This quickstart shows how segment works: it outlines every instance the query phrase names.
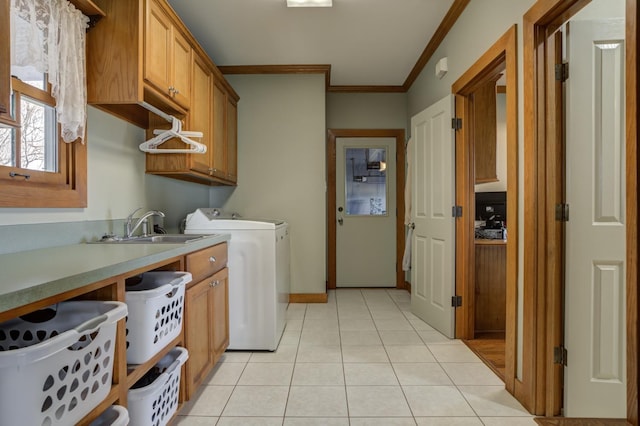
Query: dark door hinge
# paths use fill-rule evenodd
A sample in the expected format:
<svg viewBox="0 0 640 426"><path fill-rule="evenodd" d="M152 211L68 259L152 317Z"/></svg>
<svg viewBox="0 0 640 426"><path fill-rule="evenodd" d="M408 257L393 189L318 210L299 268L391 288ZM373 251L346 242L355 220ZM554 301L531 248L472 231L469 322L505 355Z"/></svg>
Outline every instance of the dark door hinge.
<svg viewBox="0 0 640 426"><path fill-rule="evenodd" d="M555 205L555 215L556 221L568 222L569 220L569 205L564 203L560 203Z"/></svg>
<svg viewBox="0 0 640 426"><path fill-rule="evenodd" d="M461 307L462 305L462 297L460 296L452 296L452 301L451 299L452 307Z"/></svg>
<svg viewBox="0 0 640 426"><path fill-rule="evenodd" d="M454 206L452 206L452 217L456 218L461 217L462 217L462 206L456 205Z"/></svg>
<svg viewBox="0 0 640 426"><path fill-rule="evenodd" d="M564 82L568 79L569 75L569 66L568 61L564 63L556 64L555 67L555 80L557 81Z"/></svg>
<svg viewBox="0 0 640 426"><path fill-rule="evenodd" d="M462 128L462 119L458 118L452 118L452 129L457 130L463 129Z"/></svg>
<svg viewBox="0 0 640 426"><path fill-rule="evenodd" d="M553 348L553 354L554 364L558 364L560 365L567 366L567 349L562 346L557 346Z"/></svg>

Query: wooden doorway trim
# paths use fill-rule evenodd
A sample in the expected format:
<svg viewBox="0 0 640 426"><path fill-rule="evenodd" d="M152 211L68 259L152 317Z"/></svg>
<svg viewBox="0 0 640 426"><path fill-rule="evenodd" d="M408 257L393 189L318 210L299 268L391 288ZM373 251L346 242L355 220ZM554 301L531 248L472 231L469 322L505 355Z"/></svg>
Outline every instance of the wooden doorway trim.
<svg viewBox="0 0 640 426"><path fill-rule="evenodd" d="M524 213L523 328L523 360L521 381L516 381L516 397L534 414L552 416L558 414L557 397L563 390L558 389L557 378L553 373L552 347L558 328L556 286L557 266L561 261L562 252L557 250L558 244L551 201L562 177L555 172L552 156L558 153L557 129L550 121L558 111L554 100L557 86L546 83L545 73L549 72L545 65L553 49L551 35L559 26L587 4L590 0L538 0L523 17L524 116ZM637 148L638 92L638 58L637 51L638 25L638 8L635 0L626 0L626 24L626 167L627 271L626 275L627 375L627 420L633 425L638 425L638 330L637 323L638 301L637 293L638 279L637 269L638 257L638 152Z"/></svg>
<svg viewBox="0 0 640 426"><path fill-rule="evenodd" d="M327 240L328 258L327 289L336 289L336 170L335 166L336 158L336 138L340 137L359 138L374 138L378 137L395 138L396 148L396 203L397 207L396 226L396 288L405 289L404 271L402 269L402 260L405 242L405 229L404 225L405 205L404 189L405 185L405 129L329 129L328 134L326 154L327 172Z"/></svg>
<svg viewBox="0 0 640 426"><path fill-rule="evenodd" d="M508 229L512 230L507 240L505 353L505 385L510 394L514 392L516 376L517 285L518 233L518 162L517 51L517 27L514 25L453 84L452 91L456 98L456 117L462 119L463 126L456 133L456 204L462 206L464 216L456 220L456 295L462 296L463 303L461 308L456 309L456 338L467 339L474 337L474 279L475 249L474 238L475 198L474 145L471 126L465 124L472 122L472 112L470 96L476 88L506 71L507 181L507 205Z"/></svg>

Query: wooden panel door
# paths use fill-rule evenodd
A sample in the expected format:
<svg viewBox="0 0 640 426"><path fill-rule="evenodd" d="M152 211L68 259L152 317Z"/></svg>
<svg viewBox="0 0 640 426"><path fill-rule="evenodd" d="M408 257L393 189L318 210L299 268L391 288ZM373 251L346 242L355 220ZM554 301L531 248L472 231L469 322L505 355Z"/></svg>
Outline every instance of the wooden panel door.
<svg viewBox="0 0 640 426"><path fill-rule="evenodd" d="M170 93L176 102L185 107L188 108L190 104L191 78L192 62L192 49L186 38L174 27L172 31L172 40L171 65L172 69L171 78L171 86L173 89Z"/></svg>
<svg viewBox="0 0 640 426"><path fill-rule="evenodd" d="M147 8L144 47L144 78L161 92L169 95L169 88L171 85L171 46L173 42L172 27L170 19L157 2L152 0L147 1Z"/></svg>
<svg viewBox="0 0 640 426"><path fill-rule="evenodd" d="M208 278L187 289L185 299L185 316L184 327L185 345L189 353L189 358L186 364L186 390L188 399L194 394L199 384L208 373L213 365L213 353L211 349L212 338L210 325L212 320L210 306L211 290L210 283L212 279Z"/></svg>
<svg viewBox="0 0 640 426"><path fill-rule="evenodd" d="M211 289L212 294L211 301L212 304L211 309L212 343L211 348L214 354L214 359L217 360L224 352L228 346L229 342L228 287L228 268L225 268L220 271L211 277L212 288Z"/></svg>
<svg viewBox="0 0 640 426"><path fill-rule="evenodd" d="M226 116L227 96L223 87L216 81L213 86L213 121L212 162L212 174L217 177L224 179L227 177L226 140Z"/></svg>
<svg viewBox="0 0 640 426"><path fill-rule="evenodd" d="M203 154L189 154L191 169L205 174L209 174L211 166L212 146L211 116L212 74L205 62L196 56L193 61L192 72L192 103L189 115L190 130L203 132L203 137L200 141L207 146L207 152Z"/></svg>
<svg viewBox="0 0 640 426"><path fill-rule="evenodd" d="M228 95L227 100L227 123L226 121L227 131L226 139L227 141L227 179L232 182L237 182L237 105Z"/></svg>

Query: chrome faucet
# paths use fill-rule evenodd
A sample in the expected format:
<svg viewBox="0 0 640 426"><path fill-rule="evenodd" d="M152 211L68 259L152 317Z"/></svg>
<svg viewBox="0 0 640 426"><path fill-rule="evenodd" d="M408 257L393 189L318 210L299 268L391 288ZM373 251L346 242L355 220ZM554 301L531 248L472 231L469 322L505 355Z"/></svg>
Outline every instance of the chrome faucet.
<svg viewBox="0 0 640 426"><path fill-rule="evenodd" d="M136 208L127 218L125 224L125 238L131 238L134 232L142 225L142 235L149 235L148 226L148 217L154 216L165 217L165 215L162 211L156 210L151 210L146 212L139 218L134 223L133 216L137 211L141 210L141 208Z"/></svg>

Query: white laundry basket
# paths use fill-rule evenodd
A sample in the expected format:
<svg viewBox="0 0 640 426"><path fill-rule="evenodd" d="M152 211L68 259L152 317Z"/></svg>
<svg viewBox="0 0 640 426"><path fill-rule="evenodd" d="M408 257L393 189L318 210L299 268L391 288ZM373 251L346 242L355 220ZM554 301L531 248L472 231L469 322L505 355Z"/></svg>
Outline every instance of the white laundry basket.
<svg viewBox="0 0 640 426"><path fill-rule="evenodd" d="M163 426L167 424L177 410L179 399L181 368L188 358L188 353L186 349L181 347L175 347L164 357L141 379L128 391L128 409L132 425L157 426Z"/></svg>
<svg viewBox="0 0 640 426"><path fill-rule="evenodd" d="M128 410L124 407L118 405L114 405L110 407L101 415L90 424L90 426L127 426L129 423L129 417Z"/></svg>
<svg viewBox="0 0 640 426"><path fill-rule="evenodd" d="M127 363L132 364L141 364L149 360L176 337L180 334L182 328L185 286L193 278L189 272L160 271L144 272L141 276L127 280L125 298L129 312L127 320Z"/></svg>
<svg viewBox="0 0 640 426"><path fill-rule="evenodd" d="M71 301L62 303L0 324L0 425L23 425L46 426L75 424L106 398L111 389L117 321L126 316L127 307L123 302L109 301Z"/></svg>

